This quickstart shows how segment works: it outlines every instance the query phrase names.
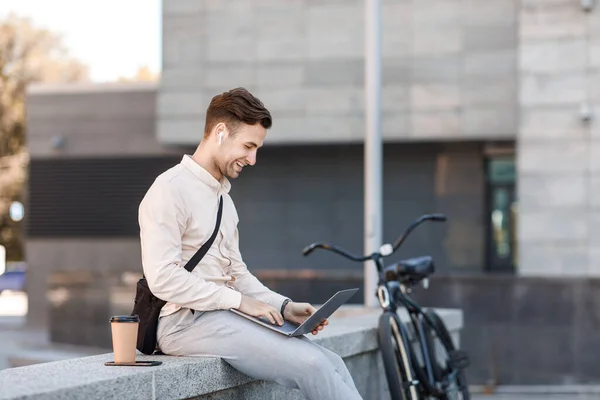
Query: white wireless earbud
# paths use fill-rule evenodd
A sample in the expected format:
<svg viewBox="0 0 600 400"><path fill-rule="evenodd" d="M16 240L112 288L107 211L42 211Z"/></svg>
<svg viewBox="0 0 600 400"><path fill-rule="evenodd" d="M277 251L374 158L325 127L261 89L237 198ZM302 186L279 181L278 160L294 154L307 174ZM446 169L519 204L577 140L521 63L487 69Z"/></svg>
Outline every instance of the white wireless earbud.
<svg viewBox="0 0 600 400"><path fill-rule="evenodd" d="M220 131L219 134L219 146L222 142L223 136L223 131Z"/></svg>

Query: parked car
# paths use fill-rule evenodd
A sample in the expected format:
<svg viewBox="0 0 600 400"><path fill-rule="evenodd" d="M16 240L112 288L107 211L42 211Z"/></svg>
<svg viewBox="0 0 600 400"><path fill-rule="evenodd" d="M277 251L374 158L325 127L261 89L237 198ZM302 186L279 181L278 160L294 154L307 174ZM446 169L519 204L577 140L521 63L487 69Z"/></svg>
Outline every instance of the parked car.
<svg viewBox="0 0 600 400"><path fill-rule="evenodd" d="M4 290L19 291L25 291L26 273L26 268L22 265L17 265L11 268L7 268L7 271L0 275L0 295Z"/></svg>

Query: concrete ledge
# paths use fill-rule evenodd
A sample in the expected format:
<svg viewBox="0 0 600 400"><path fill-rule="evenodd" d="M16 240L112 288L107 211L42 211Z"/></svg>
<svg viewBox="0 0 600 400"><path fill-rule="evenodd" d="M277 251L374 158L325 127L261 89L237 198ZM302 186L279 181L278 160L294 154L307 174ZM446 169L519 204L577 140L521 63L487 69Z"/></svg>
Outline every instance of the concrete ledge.
<svg viewBox="0 0 600 400"><path fill-rule="evenodd" d="M132 399L232 399L236 398L255 399L274 398L303 399L298 390L291 390L270 382L256 381L237 371L218 358L206 358L138 355L139 360L161 360L163 365L155 367L106 367L103 362L113 360L112 352L100 355L9 369L0 371L0 399ZM386 399L388 395L377 343L377 323L381 311L359 307L348 307L341 310L332 317L329 327L316 337L309 335L312 340L337 353L345 360L358 388L365 399ZM462 325L462 313L458 310L440 310L441 316L448 324L450 330L456 337ZM407 316L401 313L402 320Z"/></svg>

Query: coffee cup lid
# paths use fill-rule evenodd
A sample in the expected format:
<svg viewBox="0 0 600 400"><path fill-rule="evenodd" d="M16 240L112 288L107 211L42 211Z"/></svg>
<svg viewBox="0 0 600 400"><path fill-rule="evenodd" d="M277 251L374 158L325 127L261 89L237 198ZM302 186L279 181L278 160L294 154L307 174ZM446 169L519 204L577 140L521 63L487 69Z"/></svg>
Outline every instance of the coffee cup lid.
<svg viewBox="0 0 600 400"><path fill-rule="evenodd" d="M111 317L110 322L140 322L139 317L137 314L132 316L125 315L119 316L115 316Z"/></svg>

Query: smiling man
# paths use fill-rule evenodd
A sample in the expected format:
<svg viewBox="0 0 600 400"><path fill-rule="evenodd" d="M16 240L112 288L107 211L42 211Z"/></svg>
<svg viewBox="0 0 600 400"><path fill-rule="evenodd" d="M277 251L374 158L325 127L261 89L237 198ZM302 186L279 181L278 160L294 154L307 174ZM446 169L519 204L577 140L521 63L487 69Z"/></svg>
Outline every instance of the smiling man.
<svg viewBox="0 0 600 400"><path fill-rule="evenodd" d="M166 354L184 356L203 356L220 357L235 368L253 378L273 381L291 388L299 388L307 399L361 399L343 360L338 355L314 343L305 337L289 337L279 334L228 311L233 308L254 316L267 318L271 323L282 325L284 319L300 324L316 311L310 303L297 303L267 288L249 271L239 251L238 214L229 193L230 179L237 178L243 170L257 162L257 151L262 146L272 122L271 115L260 100L243 88L237 88L214 97L208 106L203 139L192 156L184 155L181 163L159 175L147 192L139 207L139 220L143 268L149 288L155 296L167 302L161 311L157 333L158 347ZM214 230L221 197L223 202L222 220L216 238L206 254L190 274L183 266L209 238ZM311 333L316 334L327 324L326 320Z"/></svg>

